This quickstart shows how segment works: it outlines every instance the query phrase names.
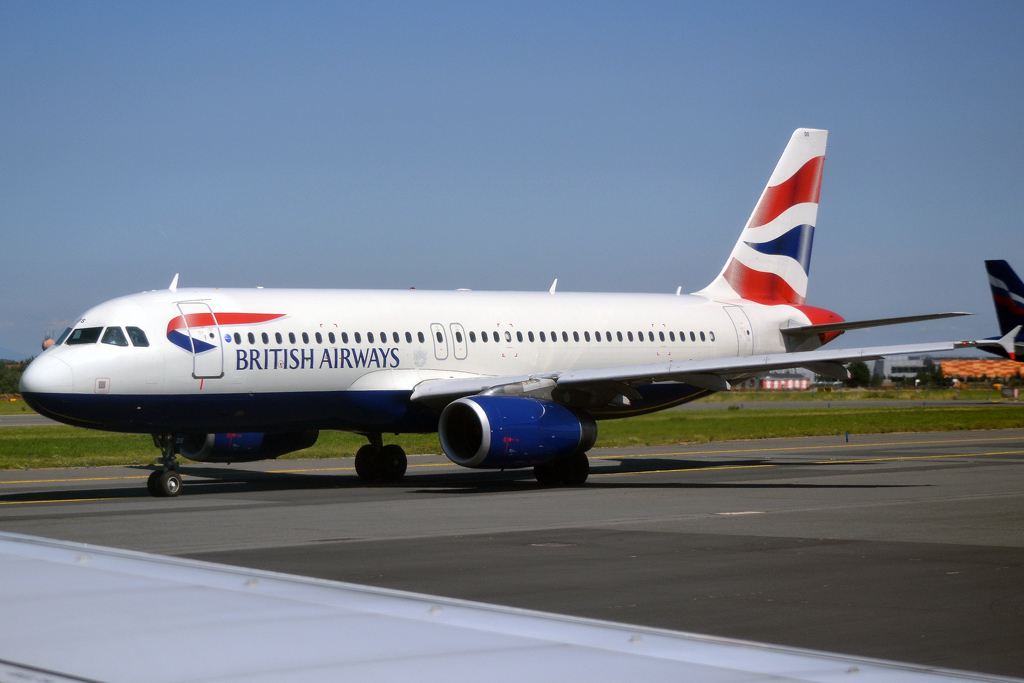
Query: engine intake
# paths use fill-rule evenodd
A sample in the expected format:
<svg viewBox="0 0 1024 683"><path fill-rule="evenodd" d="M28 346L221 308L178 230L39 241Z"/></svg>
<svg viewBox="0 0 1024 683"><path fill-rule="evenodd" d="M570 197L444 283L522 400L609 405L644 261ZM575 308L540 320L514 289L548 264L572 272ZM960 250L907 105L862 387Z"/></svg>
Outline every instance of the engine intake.
<svg viewBox="0 0 1024 683"><path fill-rule="evenodd" d="M597 435L596 423L588 416L578 414L558 403L523 397L475 396L456 400L447 406L440 417L438 432L444 453L458 465L471 468L520 468L549 463L589 449L594 445Z"/></svg>
<svg viewBox="0 0 1024 683"><path fill-rule="evenodd" d="M175 440L178 451L182 456L193 461L229 463L234 462L245 462L275 458L281 455L313 446L318 438L318 431L307 431L290 433L252 433L192 434L178 435Z"/></svg>

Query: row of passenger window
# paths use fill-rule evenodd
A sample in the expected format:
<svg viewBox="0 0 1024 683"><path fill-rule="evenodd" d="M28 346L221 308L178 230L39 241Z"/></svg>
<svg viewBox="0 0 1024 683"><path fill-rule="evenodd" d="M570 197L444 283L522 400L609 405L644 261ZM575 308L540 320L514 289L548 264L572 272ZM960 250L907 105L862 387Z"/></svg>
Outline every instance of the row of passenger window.
<svg viewBox="0 0 1024 683"><path fill-rule="evenodd" d="M696 341L698 333L701 341L715 341L714 332L700 332L689 331L690 341ZM632 331L627 331L624 338L623 332L619 331L614 334L618 342L626 341L633 342L635 337ZM582 335L584 342L590 342L592 338L590 331L583 331ZM593 335L594 342L602 342L602 335L601 331L595 331ZM638 331L635 340L641 342L645 340L645 335L644 331ZM501 342L501 337L499 331L491 333L494 342ZM560 337L563 342L569 342L569 333L563 330ZM574 342L580 342L581 336L578 331L571 332ZM558 332L552 331L549 338L553 342L557 342L559 338ZM648 341L655 342L655 333L649 330L646 334ZM526 335L530 343L536 341L533 331L528 331ZM540 342L547 342L548 338L544 331L538 333ZM605 331L604 340L608 342L614 341L611 332ZM666 335L665 331L660 331L657 338L662 342L666 342ZM481 342L488 342L488 333L485 331L480 333ZM509 330L504 333L506 343L512 341L512 334ZM668 335L668 339L671 343L676 341L676 334L673 330ZM524 334L518 330L515 334L518 341L524 342ZM469 338L474 344L477 340L475 332L469 331ZM679 331L679 341L685 342L687 336L685 332ZM456 331L456 341L462 342L461 334ZM438 341L443 342L442 334L438 331Z"/></svg>
<svg viewBox="0 0 1024 683"><path fill-rule="evenodd" d="M623 332L617 331L614 338L620 342L645 341L645 332L639 330L635 338L632 331ZM700 341L715 341L714 331L688 332L690 342L696 342L699 334ZM485 343L492 339L495 343L501 342L501 333L482 331L479 336L481 342ZM613 340L613 333L595 331L592 339L597 342ZM237 332L232 335L226 335L226 341L233 341L237 344L243 344L243 336ZM277 331L274 335L274 341L278 344L284 344L283 334ZM401 343L401 337L398 332L392 332L390 339L396 344ZM260 336L263 344L270 344L270 334L264 331ZM328 332L327 339L330 344L336 344L338 337L332 332ZM361 344L363 337L359 332L354 332L352 336L355 344ZM257 338L253 332L248 332L247 337L249 344L257 344ZM290 332L286 334L290 344L297 344L296 333ZM343 344L349 344L349 336L347 332L340 332L340 339ZM324 338L320 332L315 332L314 337L317 344L324 344ZM376 338L373 332L367 332L366 337L367 343L374 344ZM381 343L388 343L389 339L387 332L380 332L379 337ZM310 344L309 333L304 332L300 334L303 344ZM592 338L590 331L583 331L582 337L585 342L591 342ZM435 331L437 343L444 343L444 334L440 331ZM646 341L655 342L655 332L646 331ZM542 330L538 334L540 342L548 342L548 335ZM552 331L549 338L553 342L559 342L559 332ZM669 342L676 342L676 332L670 330L667 335ZM537 340L533 331L527 331L526 337L531 343ZM404 336L406 343L413 343L413 334L405 331ZM473 331L469 331L469 342L477 343L477 334ZM687 333L680 330L678 339L681 343L687 341ZM461 331L455 331L456 342L461 344L464 340ZM581 336L578 331L574 331L570 334L575 342L580 342ZM416 337L420 343L425 343L425 336L423 332L417 332ZM512 333L507 330L504 334L505 342L512 342ZM569 342L569 332L561 331L562 342ZM519 342L524 342L524 335L520 330L514 334ZM657 339L662 342L666 342L666 332L660 331Z"/></svg>
<svg viewBox="0 0 1024 683"><path fill-rule="evenodd" d="M97 342L117 346L125 347L129 346L129 337L132 345L138 347L148 347L149 343L144 331L137 327L125 327L128 334L127 338L120 327L102 327L80 328L73 330L69 327L56 342L56 346L66 342L67 345L93 344Z"/></svg>
<svg viewBox="0 0 1024 683"><path fill-rule="evenodd" d="M232 335L226 335L226 341L233 341L237 344L243 344L242 335L236 332ZM330 344L336 344L338 337L332 332L327 333L327 339ZM343 344L349 344L349 336L347 332L340 332L340 339ZM270 344L270 335L264 331L260 336L263 344ZM314 337L317 344L324 344L324 338L320 332L315 332ZM278 332L274 334L274 339L277 344L284 344L282 333ZM296 334L290 331L287 335L290 344L297 344ZM310 344L309 334L304 331L301 335L302 344ZM366 335L367 342L371 344L375 343L375 334L369 331ZM390 339L397 344L402 341L399 333L393 332ZM256 344L256 335L250 331L247 335L249 344ZM362 343L362 336L358 331L352 334L356 344ZM381 332L379 338L381 343L388 343L388 336L386 332ZM405 332L404 336L407 343L413 343L413 335L409 332ZM425 335L418 331L417 336L419 343L425 343Z"/></svg>

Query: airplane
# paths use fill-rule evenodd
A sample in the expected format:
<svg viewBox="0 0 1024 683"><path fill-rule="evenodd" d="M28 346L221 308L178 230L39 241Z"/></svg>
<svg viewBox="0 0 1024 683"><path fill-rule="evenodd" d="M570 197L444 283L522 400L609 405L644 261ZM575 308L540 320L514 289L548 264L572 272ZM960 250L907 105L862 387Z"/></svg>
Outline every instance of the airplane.
<svg viewBox="0 0 1024 683"><path fill-rule="evenodd" d="M986 351L1015 361L1020 353L1024 353L1024 334L1020 333L1024 325L1024 284L1006 260L986 260L985 264L1000 330L1001 338L994 337L977 341L977 347Z"/></svg>
<svg viewBox="0 0 1024 683"><path fill-rule="evenodd" d="M531 468L541 485L581 485L589 474L586 453L597 440L597 421L658 411L699 398L773 369L802 367L832 378L847 379L846 363L892 355L950 351L973 342L950 342L832 350L820 348L847 330L968 314L953 312L853 322L805 302L828 131L801 128L793 134L719 276L695 294L558 293L556 280L547 292L426 291L422 290L179 289L177 274L168 289L120 297L90 309L25 369L20 391L31 408L57 421L92 429L151 434L162 455L147 484L153 496L177 496L181 488L177 455L194 461L230 463L269 459L314 445L320 430L345 430L363 435L370 441L357 452L354 469L362 480L393 482L404 476L408 459L399 445L383 443L384 433L438 433L443 452L456 464L470 468Z"/></svg>

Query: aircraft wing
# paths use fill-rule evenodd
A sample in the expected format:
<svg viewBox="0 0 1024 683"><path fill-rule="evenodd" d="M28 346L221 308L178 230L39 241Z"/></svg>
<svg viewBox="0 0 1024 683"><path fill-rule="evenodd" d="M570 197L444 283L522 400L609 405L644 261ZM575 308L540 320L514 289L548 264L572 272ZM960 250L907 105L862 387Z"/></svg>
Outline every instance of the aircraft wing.
<svg viewBox="0 0 1024 683"><path fill-rule="evenodd" d="M530 394L530 384L564 387L603 384L633 386L656 382L677 381L717 391L728 391L731 379L759 374L778 369L802 367L833 378L844 379L849 375L844 365L854 361L876 360L888 356L945 352L974 346L977 342L940 342L936 343L884 346L849 349L818 349L810 351L674 361L659 363L584 369L524 376L506 376L448 380L428 380L417 384L411 397L412 401L436 401L472 395L507 385L523 385L524 390L516 393Z"/></svg>
<svg viewBox="0 0 1024 683"><path fill-rule="evenodd" d="M688 681L717 683L867 681L918 683L962 681L1011 681L1005 678L580 618L175 558L0 532L0 681L106 682L299 681L474 681Z"/></svg>

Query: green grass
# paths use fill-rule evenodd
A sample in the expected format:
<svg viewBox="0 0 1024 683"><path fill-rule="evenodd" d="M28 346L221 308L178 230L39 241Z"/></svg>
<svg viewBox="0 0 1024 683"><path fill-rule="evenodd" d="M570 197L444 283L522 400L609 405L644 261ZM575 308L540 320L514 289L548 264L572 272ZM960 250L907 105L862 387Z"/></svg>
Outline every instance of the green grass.
<svg viewBox="0 0 1024 683"><path fill-rule="evenodd" d="M3 396L0 400L0 415L25 414L33 414L36 412L27 405L23 399L19 398L12 400Z"/></svg>
<svg viewBox="0 0 1024 683"><path fill-rule="evenodd" d="M843 389L831 392L817 391L736 391L715 393L701 400L712 402L723 402L734 403L756 401L826 401L833 402L849 400L916 400L920 401L959 400L1001 400L1000 391L988 389L964 389L957 391L950 389L917 391L910 389Z"/></svg>
<svg viewBox="0 0 1024 683"><path fill-rule="evenodd" d="M927 408L845 407L810 411L787 409L708 411L668 411L628 419L600 422L598 447L649 446L760 438L850 434L1017 428L1024 427L1024 406L953 406ZM64 426L0 427L0 469L142 464L154 462L158 454L149 435L129 435L99 432ZM323 432L314 448L288 455L283 458L331 458L352 456L366 439L349 433ZM441 453L436 435L403 435L398 437L385 437L386 443L398 443L410 453Z"/></svg>

